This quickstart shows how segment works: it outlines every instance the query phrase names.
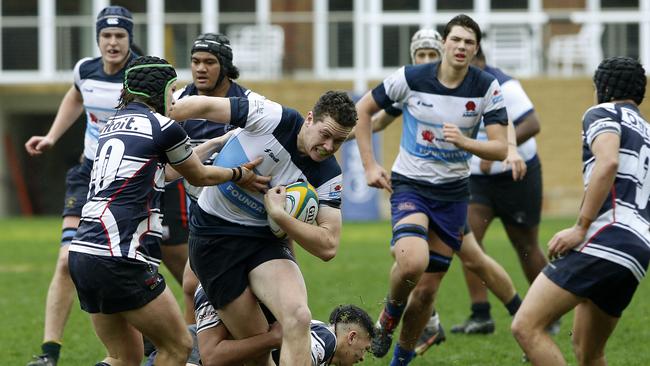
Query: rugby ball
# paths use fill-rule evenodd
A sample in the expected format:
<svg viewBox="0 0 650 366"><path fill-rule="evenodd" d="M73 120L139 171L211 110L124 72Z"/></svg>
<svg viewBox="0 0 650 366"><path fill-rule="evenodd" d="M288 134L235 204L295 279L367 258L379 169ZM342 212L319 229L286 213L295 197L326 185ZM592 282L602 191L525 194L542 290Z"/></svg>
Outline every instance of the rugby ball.
<svg viewBox="0 0 650 366"><path fill-rule="evenodd" d="M286 186L286 194L285 211L294 218L309 224L314 224L318 213L318 196L314 187L307 182L296 182ZM272 218L268 217L269 226L274 235L279 238L285 238L286 234L280 227L279 225L274 222Z"/></svg>

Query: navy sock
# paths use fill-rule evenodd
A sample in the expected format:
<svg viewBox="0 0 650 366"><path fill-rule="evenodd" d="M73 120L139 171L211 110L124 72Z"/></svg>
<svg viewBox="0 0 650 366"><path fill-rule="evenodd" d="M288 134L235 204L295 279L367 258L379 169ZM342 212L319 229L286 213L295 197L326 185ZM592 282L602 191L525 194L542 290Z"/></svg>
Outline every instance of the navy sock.
<svg viewBox="0 0 650 366"><path fill-rule="evenodd" d="M44 342L41 346L42 352L47 355L51 358L56 362L58 362L59 357L61 348L61 344L53 341L47 341L49 342Z"/></svg>
<svg viewBox="0 0 650 366"><path fill-rule="evenodd" d="M390 366L404 366L409 364L416 355L415 351L402 349L398 343L395 347L393 357L390 362Z"/></svg>
<svg viewBox="0 0 650 366"><path fill-rule="evenodd" d="M107 363L102 361L103 362L99 362L94 366L111 366L111 365Z"/></svg>
<svg viewBox="0 0 650 366"><path fill-rule="evenodd" d="M385 308L387 313L392 317L396 319L400 319L405 308L405 304L401 304L399 305L397 304L393 301L388 300L387 299Z"/></svg>
<svg viewBox="0 0 650 366"><path fill-rule="evenodd" d="M518 310L521 305L522 302L518 294L514 294L516 295L506 304L505 305L510 315L514 315Z"/></svg>
<svg viewBox="0 0 650 366"><path fill-rule="evenodd" d="M490 312L491 308L491 304L488 302L482 302L478 303L473 303L471 306L471 318L478 319L489 319L491 318L491 314Z"/></svg>

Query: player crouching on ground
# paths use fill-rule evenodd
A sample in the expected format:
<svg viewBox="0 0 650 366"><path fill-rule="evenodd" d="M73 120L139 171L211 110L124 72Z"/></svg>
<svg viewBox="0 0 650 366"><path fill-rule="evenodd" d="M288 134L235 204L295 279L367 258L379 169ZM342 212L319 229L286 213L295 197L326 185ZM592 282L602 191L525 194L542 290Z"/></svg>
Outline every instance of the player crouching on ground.
<svg viewBox="0 0 650 366"><path fill-rule="evenodd" d="M243 339L234 339L220 318L219 314L209 302L202 287L198 286L195 296L195 308L196 326L190 326L190 331L196 335L192 356L187 365L220 366L242 365L260 356L273 351L273 358L277 363L280 351L282 334L281 326L269 313L265 312L271 326L267 332ZM362 362L370 346L375 329L370 316L362 309L354 305L339 305L331 312L328 324L313 319L310 326L312 366L325 365L347 366ZM144 366L151 366L152 357Z"/></svg>
<svg viewBox="0 0 650 366"><path fill-rule="evenodd" d="M118 111L107 123L100 133L89 188L88 202L83 207L79 230L70 244L69 263L70 273L78 294L81 308L89 313L96 333L106 348L107 357L97 365L139 365L143 355L143 334L160 350L155 361L158 366L185 365L192 343L183 321L178 305L158 270L160 259L159 243L162 229L160 219L160 195L164 188L165 169L168 164L195 185L210 185L234 180L250 189L259 189L267 184L269 178L256 176L252 170L262 159L240 166L236 169L204 166L189 144L188 134L174 121L162 115L169 111L176 80L176 72L168 62L160 58L148 56L137 58L130 63L125 73L124 84Z"/></svg>

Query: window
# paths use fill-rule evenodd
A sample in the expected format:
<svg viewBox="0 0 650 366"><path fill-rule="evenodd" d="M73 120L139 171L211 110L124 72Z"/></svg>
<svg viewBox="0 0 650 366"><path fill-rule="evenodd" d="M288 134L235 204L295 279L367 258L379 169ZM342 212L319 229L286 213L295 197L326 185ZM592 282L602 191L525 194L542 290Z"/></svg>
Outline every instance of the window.
<svg viewBox="0 0 650 366"><path fill-rule="evenodd" d="M166 13L201 13L201 0L185 0L181 1L175 0L165 0L165 4L164 8Z"/></svg>
<svg viewBox="0 0 650 366"><path fill-rule="evenodd" d="M333 68L342 67L353 67L353 62L354 51L353 48L354 44L353 40L354 28L352 22L330 22L329 27L329 41L330 45L329 60L329 67Z"/></svg>
<svg viewBox="0 0 650 366"><path fill-rule="evenodd" d="M420 27L416 25L402 25L398 26L383 26L383 33L382 62L384 67L400 67L412 62L410 55L410 40L412 36Z"/></svg>
<svg viewBox="0 0 650 366"><path fill-rule="evenodd" d="M438 5L438 10L469 10L473 9L474 4L474 0L438 0L437 7Z"/></svg>
<svg viewBox="0 0 650 366"><path fill-rule="evenodd" d="M528 9L528 0L491 0L491 8L495 10L523 10Z"/></svg>
<svg viewBox="0 0 650 366"><path fill-rule="evenodd" d="M415 11L419 10L419 0L382 0L382 9L385 11Z"/></svg>
<svg viewBox="0 0 650 366"><path fill-rule="evenodd" d="M3 70L38 70L38 30L34 27L29 28L4 28L2 31L2 66Z"/></svg>
<svg viewBox="0 0 650 366"><path fill-rule="evenodd" d="M639 7L639 0L601 0L601 7L602 9L613 8L633 8L638 9Z"/></svg>
<svg viewBox="0 0 650 366"><path fill-rule="evenodd" d="M38 0L5 1L2 1L2 16L36 16L38 12Z"/></svg>
<svg viewBox="0 0 650 366"><path fill-rule="evenodd" d="M634 58L639 58L639 25L636 23L625 23L621 24L605 24L602 40L603 48L603 56L606 58L616 56L626 56Z"/></svg>
<svg viewBox="0 0 650 366"><path fill-rule="evenodd" d="M255 4L255 0L219 0L219 12L255 12L256 9Z"/></svg>

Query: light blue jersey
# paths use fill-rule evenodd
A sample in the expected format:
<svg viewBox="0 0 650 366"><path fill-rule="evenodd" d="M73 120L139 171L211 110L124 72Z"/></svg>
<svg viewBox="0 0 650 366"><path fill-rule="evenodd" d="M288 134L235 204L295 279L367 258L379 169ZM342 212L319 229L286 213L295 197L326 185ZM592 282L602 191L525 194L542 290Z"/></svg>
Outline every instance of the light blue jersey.
<svg viewBox="0 0 650 366"><path fill-rule="evenodd" d="M403 129L399 153L393 166L392 171L408 179L432 186L446 185L446 189L458 191L466 184L470 173L469 162L472 155L449 142L445 141L442 131L444 123L456 124L465 136L475 138L482 118L486 125L497 124L507 125L507 116L499 84L495 78L475 67L471 67L461 84L456 89L450 89L438 82L437 75L440 62L402 67L386 79L372 91L373 98L381 108L386 108L397 102L402 105L403 115ZM460 187L449 187L457 184Z"/></svg>

